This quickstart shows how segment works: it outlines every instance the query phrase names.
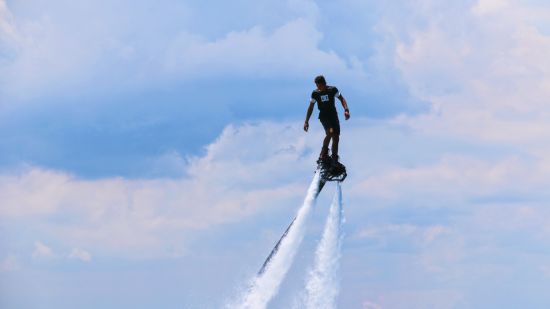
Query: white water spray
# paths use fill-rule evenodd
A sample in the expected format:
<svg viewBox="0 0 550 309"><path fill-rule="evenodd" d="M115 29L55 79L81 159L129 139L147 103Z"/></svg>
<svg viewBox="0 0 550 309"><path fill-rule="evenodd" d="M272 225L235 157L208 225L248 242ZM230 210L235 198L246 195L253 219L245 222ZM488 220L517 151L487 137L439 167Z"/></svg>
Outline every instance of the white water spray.
<svg viewBox="0 0 550 309"><path fill-rule="evenodd" d="M265 308L270 300L276 295L283 280L293 261L298 248L304 236L305 229L305 225L316 199L319 188L319 174L316 173L310 186L302 206L298 211L294 222L287 234L282 240L279 248L266 267L264 272L258 275L253 281L251 287L243 298L241 304L233 306L237 308L248 308L257 309Z"/></svg>
<svg viewBox="0 0 550 309"><path fill-rule="evenodd" d="M307 308L315 309L336 308L336 301L339 290L338 274L339 266L339 260L341 256L342 230L343 219L342 198L342 193L340 183L337 183L337 190L335 194L325 226L322 238L317 248L315 258L315 263L314 267L309 274L306 285L305 306Z"/></svg>

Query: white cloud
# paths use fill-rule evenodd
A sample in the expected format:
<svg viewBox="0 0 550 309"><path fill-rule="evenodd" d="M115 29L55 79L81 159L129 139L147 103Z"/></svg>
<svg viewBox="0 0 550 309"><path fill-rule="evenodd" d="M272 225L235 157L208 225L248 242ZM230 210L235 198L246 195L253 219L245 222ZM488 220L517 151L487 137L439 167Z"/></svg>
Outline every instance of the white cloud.
<svg viewBox="0 0 550 309"><path fill-rule="evenodd" d="M69 259L76 259L85 262L90 262L92 259L92 255L88 252L82 249L78 248L74 248L68 256Z"/></svg>
<svg viewBox="0 0 550 309"><path fill-rule="evenodd" d="M424 116L408 118L404 121L428 134L454 135L477 140L529 146L528 150L535 151L538 141L548 139L550 130L547 120L550 110L544 99L550 95L550 66L546 56L550 50L550 37L539 31L536 24L541 17L550 12L548 8L530 8L520 3L511 3L500 5L495 1L481 1L473 8L474 12L483 6L483 11L499 9L490 17L474 15L471 11L463 11L458 18L450 13L431 12L440 18L433 18L425 29L411 31L411 40L398 43L395 60L414 93L433 103L433 113ZM469 31L456 31L467 27Z"/></svg>
<svg viewBox="0 0 550 309"><path fill-rule="evenodd" d="M30 100L47 95L62 93L70 93L75 89L86 92L91 83L94 88L93 92L114 88L119 89L165 84L175 79L198 80L205 78L287 78L309 78L321 72L359 83L366 78L358 59L339 56L334 51L321 49L319 45L323 35L318 29L315 21L319 9L313 1L300 1L292 0L283 5L285 12L292 12L291 17L279 22L277 27L266 27L259 16L255 26L249 26L243 30L228 30L223 37L216 39L202 35L201 30L186 24L190 9L186 9L178 19L182 24L174 24L168 33L165 28L159 29L154 22L147 25L124 23L107 8L117 9L117 4L109 4L103 8L86 2L81 5L90 11L77 7L58 8L54 5L34 19L24 19L20 16L11 16L5 1L0 7L0 32L18 38L17 43L8 43L15 51L12 57L6 58L0 65L0 72L2 76L2 91L7 97ZM99 22L82 24L76 21L80 13ZM128 12L128 18L140 16L142 7L138 6ZM167 13L166 18L174 18L179 11ZM161 36L149 34L162 31ZM18 25L16 33L14 24ZM140 37L135 38L136 31Z"/></svg>
<svg viewBox="0 0 550 309"><path fill-rule="evenodd" d="M451 232L450 228L440 225L423 226L410 224L385 224L381 226L366 227L358 231L350 237L361 239L361 238L374 239L381 241L387 240L391 237L397 237L403 239L408 239L408 242L415 243L419 246L426 247L433 243L438 237Z"/></svg>
<svg viewBox="0 0 550 309"><path fill-rule="evenodd" d="M550 266L548 265L542 265L544 266L540 266L540 272L541 270L543 274L546 278L550 278Z"/></svg>
<svg viewBox="0 0 550 309"><path fill-rule="evenodd" d="M362 305L362 308L365 309L381 309L383 308L379 305L373 302L369 301L364 301Z"/></svg>
<svg viewBox="0 0 550 309"><path fill-rule="evenodd" d="M431 308L450 309L459 307L464 304L464 295L461 291L457 290L439 288L437 289L421 289L411 288L409 289L395 289L381 296L382 300L378 308L407 308L414 309Z"/></svg>
<svg viewBox="0 0 550 309"><path fill-rule="evenodd" d="M192 231L239 220L274 207L293 207L289 200L298 203L307 183L302 183L294 175L310 175L314 164L314 156L298 124L286 124L262 123L257 125L229 126L215 142L208 147L205 156L187 159L186 176L176 179L135 180L120 178L89 180L79 179L66 173L33 167L28 167L14 174L5 174L0 177L0 198L3 202L0 211L2 217L24 221L28 218L60 216L66 218L59 223L42 223L49 233L63 240L66 246L77 243L96 252L108 252L118 254L144 256L171 255L175 251L183 251L185 237ZM33 257L54 257L53 251L41 242L36 242Z"/></svg>
<svg viewBox="0 0 550 309"><path fill-rule="evenodd" d="M319 45L323 35L310 20L302 19L296 19L285 24L270 33L257 26L247 30L228 33L224 38L214 41L207 41L189 34L182 35L179 39L174 41L168 52L166 69L189 78L195 78L207 76L269 77L271 78L292 76L302 78L309 78L320 72L334 76L344 77L359 84L358 78L364 80L365 76L360 63L349 62L330 50L326 51L320 49Z"/></svg>
<svg viewBox="0 0 550 309"><path fill-rule="evenodd" d="M143 14L150 18L156 18L155 13L164 12L165 6L154 13L148 11L145 15L143 6L135 1L122 1L115 3L107 1L80 1L76 3L60 1L21 3L13 6L19 10L12 12L6 2L2 0L0 4L0 38L10 38L2 42L11 53L2 55L0 62L0 73L1 91L5 100L3 104L39 99L37 104L43 104L43 98L52 95L74 95L76 87L82 93L93 93L114 87L120 90L158 72L151 69L158 67L158 63L151 64L151 59L158 59L158 46L166 46L165 33L152 35L144 29L152 27L150 22L129 23L132 18L141 19ZM183 14L179 15L182 4L170 6L170 18L177 16L182 20L186 18ZM128 39L129 33L140 33L139 39ZM122 8L126 11L124 16L118 14ZM149 41L146 48L140 40ZM129 11L125 5L133 4Z"/></svg>
<svg viewBox="0 0 550 309"><path fill-rule="evenodd" d="M19 38L15 24L13 18L13 16L9 9L5 0L0 0L0 50L9 47L9 45L16 44ZM7 44L8 46L3 46Z"/></svg>
<svg viewBox="0 0 550 309"><path fill-rule="evenodd" d="M23 174L17 175L4 175L0 176L0 195L4 201L0 209L1 216L18 216L37 215L53 213L62 202L61 197L67 189L66 185L68 184L69 177L59 172L40 170L42 169L32 169Z"/></svg>
<svg viewBox="0 0 550 309"><path fill-rule="evenodd" d="M319 7L314 0L287 0L286 2L289 8L293 11L297 12L300 16L304 16L307 20L315 21L321 16L321 12Z"/></svg>
<svg viewBox="0 0 550 309"><path fill-rule="evenodd" d="M429 244L433 242L439 237L444 234L449 232L448 228L441 225L437 225L435 226L431 226L424 231L423 240L424 244Z"/></svg>
<svg viewBox="0 0 550 309"><path fill-rule="evenodd" d="M187 252L185 239L193 232L226 223L237 222L261 212L268 212L278 207L292 207L299 203L313 169L322 137L320 127L307 134L301 132L300 123L261 123L227 127L216 141L209 145L204 156L183 159L172 153L168 155L185 176L171 179L135 179L113 178L86 180L62 172L33 167L29 167L18 172L0 176L0 199L4 202L0 208L0 216L23 222L29 218L37 217L64 218L61 222L49 221L42 224L48 235L59 238L65 247L83 246L97 255L108 254L131 256L170 256L174 251ZM386 124L365 126L362 119L354 119L349 123L345 123L342 139L342 158L350 170L346 194L353 202L350 211L357 211L358 205L374 199L380 204L395 207L411 204L443 209L452 213L455 208L470 204L472 200L512 195L516 197L540 201L547 200L544 189L550 184L547 162L513 155L502 155L486 158L475 157L475 153L449 155L446 150L433 153L431 149L414 149L415 144L426 144L420 132L406 130ZM437 223L421 226L411 223L373 225L357 233L361 237L373 237L377 239L400 239L423 248L439 243L442 238L451 237L457 227ZM404 165L399 157L387 156L396 146L419 153L431 153L432 160ZM537 235L546 235L542 225L537 223L532 231ZM472 212L468 219L480 218L485 224L491 216L484 220L480 212ZM37 255L48 255L48 249L37 243ZM542 215L540 207L532 206L531 213ZM414 139L409 146L401 142L410 138ZM518 227L525 230L533 228L530 224ZM510 222L511 218L503 218L503 222Z"/></svg>
<svg viewBox="0 0 550 309"><path fill-rule="evenodd" d="M35 245L34 252L33 250L32 256L33 258L38 259L50 259L56 257L56 256L51 248L41 242L37 241L34 245Z"/></svg>
<svg viewBox="0 0 550 309"><path fill-rule="evenodd" d="M519 194L534 193L548 186L550 181L546 175L546 170L543 166L544 162L531 162L512 157L498 160L490 159L481 159L465 156L445 156L432 165L426 165L408 168L402 167L387 168L378 174L371 175L361 182L354 185L351 192L355 195L363 195L378 196L386 198L401 198L424 195L456 198L497 194L505 192L510 193L514 192ZM522 179L522 183L517 183L516 179Z"/></svg>
<svg viewBox="0 0 550 309"><path fill-rule="evenodd" d="M502 9L508 5L508 1L504 0L479 0L475 6L473 7L473 11L477 14L484 15L482 14L493 13Z"/></svg>
<svg viewBox="0 0 550 309"><path fill-rule="evenodd" d="M9 272L16 271L21 269L21 265L18 259L15 255L8 255L7 257L3 259L0 263L0 272Z"/></svg>

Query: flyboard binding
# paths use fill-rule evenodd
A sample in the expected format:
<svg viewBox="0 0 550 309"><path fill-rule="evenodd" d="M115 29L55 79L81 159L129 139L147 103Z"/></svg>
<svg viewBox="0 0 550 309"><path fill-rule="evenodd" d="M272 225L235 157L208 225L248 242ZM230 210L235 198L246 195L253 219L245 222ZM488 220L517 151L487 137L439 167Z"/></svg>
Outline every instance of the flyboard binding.
<svg viewBox="0 0 550 309"><path fill-rule="evenodd" d="M343 182L347 176L346 167L341 163L329 156L325 157L327 158L321 159L321 158L317 160L317 165L318 163L317 169L320 174L320 181L318 195L322 189L327 181L334 181Z"/></svg>

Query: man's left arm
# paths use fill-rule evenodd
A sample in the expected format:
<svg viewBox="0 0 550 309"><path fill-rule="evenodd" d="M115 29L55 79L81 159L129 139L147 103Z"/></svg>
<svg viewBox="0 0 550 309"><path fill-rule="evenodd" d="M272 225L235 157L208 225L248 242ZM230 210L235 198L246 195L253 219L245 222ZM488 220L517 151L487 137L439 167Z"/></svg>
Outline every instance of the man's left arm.
<svg viewBox="0 0 550 309"><path fill-rule="evenodd" d="M347 103L347 102L343 96L343 95L340 94L337 98L340 100L343 107L345 111L344 116L345 114L345 118L347 121L350 117L350 114L349 109Z"/></svg>

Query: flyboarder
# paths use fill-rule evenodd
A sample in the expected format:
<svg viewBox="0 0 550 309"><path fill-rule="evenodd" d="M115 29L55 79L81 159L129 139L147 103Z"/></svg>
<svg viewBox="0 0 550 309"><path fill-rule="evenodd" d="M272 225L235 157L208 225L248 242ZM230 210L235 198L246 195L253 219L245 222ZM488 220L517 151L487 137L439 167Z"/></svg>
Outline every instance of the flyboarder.
<svg viewBox="0 0 550 309"><path fill-rule="evenodd" d="M309 120L312 114L314 105L317 104L319 111L319 119L324 128L326 135L324 139L318 163L325 163L331 159L332 163L334 164L338 163L338 149L340 130L340 125L338 115L335 104L335 98L339 99L344 109L344 116L347 121L350 117L350 112L346 101L337 88L333 86L328 86L325 79L321 74L314 79L317 88L312 93L304 124L304 131L308 132L309 126ZM328 147L331 140L332 140L332 150L331 157L328 156Z"/></svg>
<svg viewBox="0 0 550 309"><path fill-rule="evenodd" d="M350 117L348 106L346 101L337 88L333 86L327 86L325 78L321 75L314 78L317 89L312 92L311 98L303 128L307 132L309 128L309 120L313 111L313 106L317 103L319 111L319 119L325 130L326 135L324 139L322 149L318 161L318 165L316 173L319 173L318 184L317 190L314 198L317 198L327 181L332 181L343 182L347 176L346 167L338 161L338 147L340 131L340 127L337 110L335 104L335 98L339 99L345 111L344 116L347 121ZM273 258L278 251L283 240L287 235L292 227L297 217L295 217L285 231L268 256L257 275L262 275ZM332 139L332 154L328 157L328 147Z"/></svg>

